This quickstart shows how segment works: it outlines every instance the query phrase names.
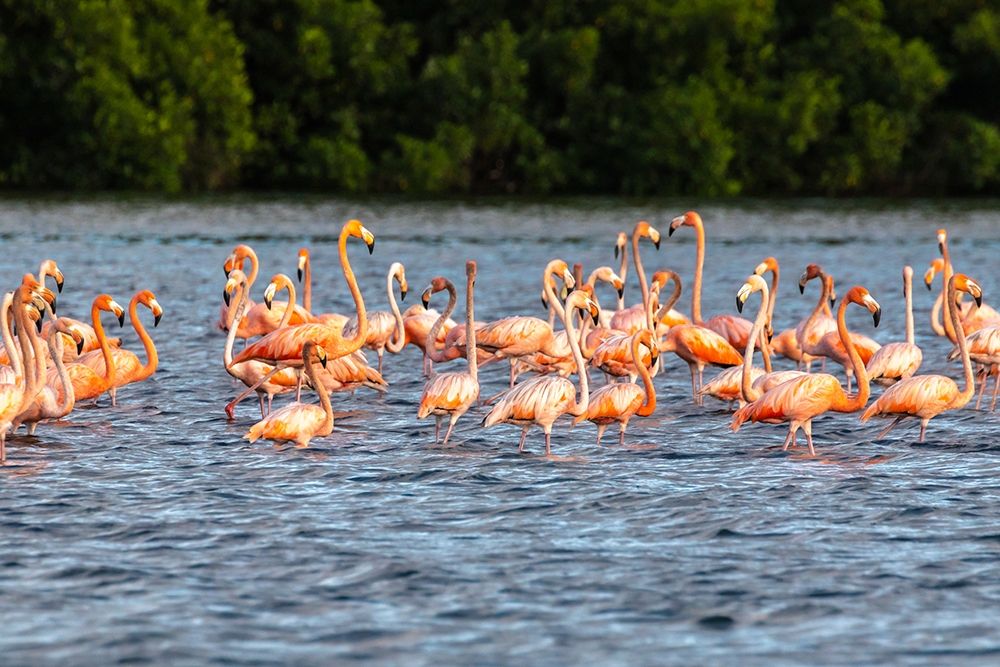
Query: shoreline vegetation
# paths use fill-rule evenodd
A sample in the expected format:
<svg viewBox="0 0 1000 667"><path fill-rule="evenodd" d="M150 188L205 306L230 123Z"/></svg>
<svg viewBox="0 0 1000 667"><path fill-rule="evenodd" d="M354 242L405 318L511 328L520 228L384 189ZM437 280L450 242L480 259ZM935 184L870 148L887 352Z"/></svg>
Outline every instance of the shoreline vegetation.
<svg viewBox="0 0 1000 667"><path fill-rule="evenodd" d="M605 2L461 2L433 6L396 0L80 0L25 3L0 0L0 191L6 196L57 191L76 196L90 192L295 194L466 198L497 195L578 197L584 196L745 198L988 197L1000 195L1000 96L991 94L1000 78L1000 3L965 0L914 3L903 0L844 0L808 4L799 0L642 0Z"/></svg>

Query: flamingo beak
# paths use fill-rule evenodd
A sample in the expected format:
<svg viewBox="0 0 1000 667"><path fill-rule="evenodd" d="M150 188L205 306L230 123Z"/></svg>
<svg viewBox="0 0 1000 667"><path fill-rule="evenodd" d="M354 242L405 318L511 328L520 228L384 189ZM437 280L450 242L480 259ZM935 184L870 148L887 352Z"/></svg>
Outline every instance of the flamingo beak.
<svg viewBox="0 0 1000 667"><path fill-rule="evenodd" d="M370 240L366 240L366 244L368 248L370 256L371 255L372 255L374 251L375 244L375 240L373 236L372 236Z"/></svg>
<svg viewBox="0 0 1000 667"><path fill-rule="evenodd" d="M79 356L83 351L84 345L84 341L82 337L76 342L77 355Z"/></svg>
<svg viewBox="0 0 1000 667"><path fill-rule="evenodd" d="M57 312L57 299L54 297L52 300L51 305L52 313L55 315Z"/></svg>
<svg viewBox="0 0 1000 667"><path fill-rule="evenodd" d="M406 297L408 293L408 289L404 287L402 287L400 292L401 296L401 301L405 301Z"/></svg>
<svg viewBox="0 0 1000 667"><path fill-rule="evenodd" d="M150 305L154 315L154 328L158 325L161 319L163 312L156 299L152 300Z"/></svg>
<svg viewBox="0 0 1000 667"><path fill-rule="evenodd" d="M544 292L540 299L543 309L547 309L548 308L548 304L545 296Z"/></svg>
<svg viewBox="0 0 1000 667"><path fill-rule="evenodd" d="M301 267L297 269L297 281L301 283L303 279L303 271Z"/></svg>
<svg viewBox="0 0 1000 667"><path fill-rule="evenodd" d="M37 332L37 333L41 334L43 326L43 320L41 316L39 316L39 319L35 320L35 325Z"/></svg>
<svg viewBox="0 0 1000 667"><path fill-rule="evenodd" d="M124 326L124 323L125 315L123 310L117 317L119 324L120 328Z"/></svg>
<svg viewBox="0 0 1000 667"><path fill-rule="evenodd" d="M595 307L590 313L592 317L593 323L596 326L600 323L600 313L599 309Z"/></svg>
<svg viewBox="0 0 1000 667"><path fill-rule="evenodd" d="M737 294L736 301L737 309L739 313L742 313L744 304L752 292L752 286L748 283L744 283L739 290Z"/></svg>
<svg viewBox="0 0 1000 667"><path fill-rule="evenodd" d="M736 305L738 313L742 313L743 309L743 302L738 295L736 299Z"/></svg>
<svg viewBox="0 0 1000 667"><path fill-rule="evenodd" d="M304 271L306 259L303 255L298 258L297 270L297 274L298 282L302 282L304 275Z"/></svg>
<svg viewBox="0 0 1000 667"><path fill-rule="evenodd" d="M158 313L154 315L154 328L158 325L161 319L162 315L162 313Z"/></svg>
<svg viewBox="0 0 1000 667"><path fill-rule="evenodd" d="M227 307L230 305L230 296L229 292L225 289L223 291L223 298L224 302Z"/></svg>
<svg viewBox="0 0 1000 667"><path fill-rule="evenodd" d="M570 292L568 286L564 284L561 290L560 295L561 300L564 301L568 298Z"/></svg>
<svg viewBox="0 0 1000 667"><path fill-rule="evenodd" d="M767 264L763 262L755 266L754 273L757 275L763 275L767 270Z"/></svg>
<svg viewBox="0 0 1000 667"><path fill-rule="evenodd" d="M623 298L624 292L624 287L623 285L617 289L617 293L619 298Z"/></svg>
<svg viewBox="0 0 1000 667"><path fill-rule="evenodd" d="M932 279L926 275L925 274L924 282L926 287L928 291L932 291Z"/></svg>
<svg viewBox="0 0 1000 667"><path fill-rule="evenodd" d="M881 317L881 309L877 308L873 313L873 322L876 329L879 325Z"/></svg>
<svg viewBox="0 0 1000 667"><path fill-rule="evenodd" d="M617 259L619 255L619 248L617 244L614 247L614 258Z"/></svg>
<svg viewBox="0 0 1000 667"><path fill-rule="evenodd" d="M265 291L264 300L266 306L269 311L272 307L273 299L277 290L277 286L273 283L269 283Z"/></svg>
<svg viewBox="0 0 1000 667"><path fill-rule="evenodd" d="M974 295L974 300L978 308L982 306L982 296L983 295L979 294L975 296Z"/></svg>
<svg viewBox="0 0 1000 667"><path fill-rule="evenodd" d="M660 239L658 238L652 242L656 250L659 250L660 246Z"/></svg>
<svg viewBox="0 0 1000 667"><path fill-rule="evenodd" d="M56 283L58 292L61 293L63 289L64 283L64 277L60 274L56 274L58 275L54 276Z"/></svg>
<svg viewBox="0 0 1000 667"><path fill-rule="evenodd" d="M423 291L421 298L424 309L428 309L431 295L432 293L432 289L433 288L429 287Z"/></svg>

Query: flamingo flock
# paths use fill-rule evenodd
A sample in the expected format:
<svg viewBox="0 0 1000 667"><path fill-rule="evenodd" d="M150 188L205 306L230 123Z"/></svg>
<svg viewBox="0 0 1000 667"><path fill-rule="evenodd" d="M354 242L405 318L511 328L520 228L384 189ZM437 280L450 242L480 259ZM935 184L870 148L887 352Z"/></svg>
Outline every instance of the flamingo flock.
<svg viewBox="0 0 1000 667"><path fill-rule="evenodd" d="M375 235L355 219L343 224L338 245L342 273L356 310L351 313L312 313L308 250L300 250L298 273L307 301L300 307L287 277L277 274L264 292L264 312L243 325L252 309L247 295L257 272L256 255L242 244L225 259L225 303L220 321L229 332L224 358L227 371L248 387L226 407L230 419L240 399L257 391L261 418L245 436L301 445L332 432L334 417L328 394L367 387L382 393L389 389L382 373L385 353L399 354L409 342L421 350L426 381L415 417L435 419L434 442L449 446L460 419L478 409L482 428L511 424L520 428L519 450L524 450L529 430L537 425L544 434L546 456L551 456L551 432L564 414L574 424L594 422L599 445L608 426L618 424L620 446L633 416L649 417L657 410L656 381L663 368L662 354L672 353L688 364L694 404L712 397L738 406L730 417L733 432L748 422L788 424L783 448L795 447L800 429L813 455L812 420L830 412L858 413L863 422L877 416L892 417L891 427L911 416L921 422L920 441L932 416L967 405L977 383L994 379L994 398L1000 391L1000 316L982 303L982 289L973 278L953 270L944 229L938 233L939 254L924 277L929 289L936 274L943 274L941 335L948 337L964 370L964 389L945 376L918 374L924 355L914 341L911 266L902 268L907 340L882 345L847 324L853 306L866 310L877 328L882 306L864 286L850 286L838 303L834 277L817 263L807 265L798 282L802 294L813 280L820 286L817 303L808 317L775 335L773 324L781 268L776 257L763 258L734 293L738 312L702 317L700 296L706 252L705 224L697 212L691 210L669 222L668 237L685 226L695 229L696 249L690 318L674 310L683 288L677 272L662 269L647 276L641 256L643 239L659 250L663 237L647 220L616 236L613 248L620 267L596 266L584 282L583 266L552 258L541 271L542 304L549 310L549 321L520 313L485 322L475 320L476 261L466 261L465 322L459 325L451 319L459 299L457 287L443 275L431 278L421 302L401 314L396 297L404 300L409 288L403 263L392 262L385 280L389 311L368 312L347 254L349 239L360 239L372 252ZM491 398L481 397L480 372L485 366L504 360L509 364L508 388ZM642 301L627 307L624 293L625 277L631 267L636 273ZM615 308L602 310L597 291L602 282L616 290ZM271 413L273 396L295 390L296 402ZM754 321L741 317L744 305L757 292L762 296ZM263 335L234 354L232 342L248 330ZM304 385L319 394L320 406L300 402ZM826 372L811 372L814 363L842 367L842 378ZM442 291L449 296L443 312L431 310L431 302ZM782 357L795 363L795 370L772 369L772 359ZM464 370L437 372L437 367L465 359ZM872 383L888 387L874 402L870 402ZM377 368L369 366L362 348L376 352ZM281 289L290 294L287 303L273 300ZM976 306L962 305L960 296L971 295ZM706 382L708 367L722 370ZM758 350L764 367L752 364ZM596 388L590 371L598 371Z"/></svg>
<svg viewBox="0 0 1000 667"><path fill-rule="evenodd" d="M96 403L105 393L110 396L112 406L117 406L118 390L151 377L157 370L158 357L155 345L139 316L138 309L140 305L152 312L154 327L159 324L163 311L152 291L142 290L133 295L127 311L130 321L144 349L145 362L135 353L123 347L120 338L108 338L101 318L103 313L112 313L119 327L124 326L126 310L108 294L97 294L92 303L89 323L58 315L56 294L45 286L50 277L59 293L64 289L64 277L54 260L44 260L37 275L26 273L16 290L5 293L0 311L0 331L4 350L0 372L0 463L6 462L6 438L24 425L28 434L34 435L39 423L56 422L69 416L75 406L84 401Z"/></svg>
<svg viewBox="0 0 1000 667"><path fill-rule="evenodd" d="M654 225L642 220L613 240L619 267L595 266L585 281L583 267L555 257L541 270L541 295L550 320L518 313L487 322L475 320L476 261L465 262L465 322L453 321L460 291L446 276L432 277L417 304L400 311L410 289L404 263L392 261L385 276L386 310L367 310L348 251L359 240L373 255L376 236L357 219L343 223L338 239L339 265L354 307L350 313L325 312L313 303L311 256L305 247L298 252L296 280L281 272L273 274L258 303L250 298L260 271L258 256L247 244L238 244L222 262L226 279L217 327L226 332L222 367L244 387L224 406L227 417L234 421L239 402L256 393L260 419L248 429L244 438L305 446L336 428L331 394L391 391L382 370L410 344L420 350L425 380L416 419L435 418L434 443L454 447L455 428L469 411L484 429L509 424L520 428L519 451L523 451L532 426L543 430L546 456L552 457L551 434L563 415L572 424L594 423L599 446L608 426L618 424L618 446L624 446L632 417L649 418L657 412L657 384L665 383L664 358L670 352L688 365L693 403L701 407L708 397L729 404L733 432L752 422L787 425L783 449L795 448L801 430L810 455L815 455L812 420L828 413L855 413L863 423L877 416L891 420L879 437L910 417L919 422L921 442L932 417L967 406L979 390L978 410L992 379L991 412L1000 394L1000 314L985 304L980 283L953 267L946 230L937 231L938 254L923 276L930 291L938 274L943 280L931 318L932 329L950 344L941 356L961 362L961 378L918 373L925 354L914 342L912 266L902 267L906 339L881 345L848 323L848 315L865 311L878 326L883 307L863 285L852 285L838 298L835 277L818 263L807 264L797 283L803 295L811 282L820 288L809 316L775 333L774 324L781 266L775 256L760 259L741 282L733 280L736 311L702 317L701 294L706 251L706 226L698 212L689 211L669 221L667 239L684 227L693 228L696 242L690 318L674 310L683 292L682 277L667 268L647 274L641 257L644 241L658 251L664 239ZM151 291L139 291L126 312L142 345L145 361L106 335L101 314L110 312L123 327L126 310L106 293L94 298L89 323L56 316L56 298L47 281L61 291L65 280L56 263L48 260L4 297L0 320L4 346L0 377L0 461L6 457L5 437L23 424L33 434L38 424L64 419L79 401L96 401L106 393L117 406L119 389L151 377L158 365L157 349L139 317L139 306L151 311L155 327L164 312ZM488 398L481 394L480 373L501 360L510 368L505 390ZM624 291L628 270L635 270L641 299L629 307ZM745 319L742 312L755 293L760 295L754 320ZM274 397L295 392L294 400L275 410ZM778 357L794 363L794 370L771 367ZM872 401L873 384L885 389ZM376 364L370 365L365 351L375 352Z"/></svg>

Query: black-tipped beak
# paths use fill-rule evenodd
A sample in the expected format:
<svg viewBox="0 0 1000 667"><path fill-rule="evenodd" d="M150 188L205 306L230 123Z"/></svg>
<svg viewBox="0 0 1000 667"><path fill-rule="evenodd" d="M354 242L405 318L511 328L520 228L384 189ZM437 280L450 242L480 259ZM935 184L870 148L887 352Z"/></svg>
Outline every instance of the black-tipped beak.
<svg viewBox="0 0 1000 667"><path fill-rule="evenodd" d="M939 242L938 245L939 251L943 256L944 252L944 247L943 243Z"/></svg>
<svg viewBox="0 0 1000 667"><path fill-rule="evenodd" d="M600 313L598 312L592 312L591 314L593 322L595 326L599 324L600 320Z"/></svg>
<svg viewBox="0 0 1000 667"><path fill-rule="evenodd" d="M653 244L655 248L655 249L659 250L660 246L660 240L656 240Z"/></svg>
<svg viewBox="0 0 1000 667"><path fill-rule="evenodd" d="M303 277L303 271L300 267L297 270L297 276L298 282L302 283Z"/></svg>
<svg viewBox="0 0 1000 667"><path fill-rule="evenodd" d="M799 282L799 284L800 294L804 294L805 284L801 282Z"/></svg>
<svg viewBox="0 0 1000 667"><path fill-rule="evenodd" d="M981 294L977 296L974 296L974 300L978 308L982 306L982 296Z"/></svg>
<svg viewBox="0 0 1000 667"><path fill-rule="evenodd" d="M429 293L425 291L422 295L421 299L424 309L427 310L429 306L430 297Z"/></svg>
<svg viewBox="0 0 1000 667"><path fill-rule="evenodd" d="M223 292L223 299L226 306L230 306L230 295L228 291L224 289Z"/></svg>
<svg viewBox="0 0 1000 667"><path fill-rule="evenodd" d="M564 301L568 298L569 294L569 289L564 285L562 288L560 295L561 300Z"/></svg>
<svg viewBox="0 0 1000 667"><path fill-rule="evenodd" d="M668 229L668 238L672 236L675 231L676 228L671 225Z"/></svg>
<svg viewBox="0 0 1000 667"><path fill-rule="evenodd" d="M619 248L617 244L614 247L614 258L617 259L619 255Z"/></svg>
<svg viewBox="0 0 1000 667"><path fill-rule="evenodd" d="M375 241L373 239L371 242L367 244L370 256L373 253L375 245Z"/></svg>
<svg viewBox="0 0 1000 667"><path fill-rule="evenodd" d="M737 311L742 314L743 306L743 302L738 295L736 299L736 303Z"/></svg>
<svg viewBox="0 0 1000 667"><path fill-rule="evenodd" d="M78 356L83 352L85 342L82 338L76 343L76 347Z"/></svg>
<svg viewBox="0 0 1000 667"><path fill-rule="evenodd" d="M622 287L617 289L617 293L619 298L623 298L624 292L624 287Z"/></svg>
<svg viewBox="0 0 1000 667"><path fill-rule="evenodd" d="M881 316L881 308L875 310L873 314L873 318L874 326L878 327L880 322Z"/></svg>
<svg viewBox="0 0 1000 667"><path fill-rule="evenodd" d="M51 304L52 313L55 314L57 313L57 299L53 298L53 300Z"/></svg>
<svg viewBox="0 0 1000 667"><path fill-rule="evenodd" d="M548 304L544 296L540 298L540 300L544 310L548 308Z"/></svg>
<svg viewBox="0 0 1000 667"><path fill-rule="evenodd" d="M124 310L117 318L119 323L120 328L124 326L125 316Z"/></svg>
<svg viewBox="0 0 1000 667"><path fill-rule="evenodd" d="M158 325L161 319L162 315L162 313L154 315L154 328Z"/></svg>
<svg viewBox="0 0 1000 667"><path fill-rule="evenodd" d="M43 326L43 321L41 317L39 319L35 321L35 326L38 333L41 334Z"/></svg>
<svg viewBox="0 0 1000 667"><path fill-rule="evenodd" d="M770 344L773 338L774 334L774 330L770 326L765 330L766 337L768 344Z"/></svg>
<svg viewBox="0 0 1000 667"><path fill-rule="evenodd" d="M408 291L405 289L401 289L401 301L405 301Z"/></svg>
<svg viewBox="0 0 1000 667"><path fill-rule="evenodd" d="M830 297L830 305L833 306L836 304L837 299L835 296L831 296L833 297Z"/></svg>
<svg viewBox="0 0 1000 667"><path fill-rule="evenodd" d="M266 306L268 310L271 310L272 305L272 301L271 297L265 296L264 301Z"/></svg>
<svg viewBox="0 0 1000 667"><path fill-rule="evenodd" d="M925 281L925 285L928 291L931 291L932 289L932 285L930 281Z"/></svg>
<svg viewBox="0 0 1000 667"><path fill-rule="evenodd" d="M223 266L224 275L227 279L228 278L230 274L230 270L224 267Z"/></svg>
<svg viewBox="0 0 1000 667"><path fill-rule="evenodd" d="M320 360L322 366L325 370L327 368L327 364L328 360L327 356L323 356Z"/></svg>
<svg viewBox="0 0 1000 667"><path fill-rule="evenodd" d="M56 281L57 288L57 292L61 293L63 289L64 284L64 280L60 280Z"/></svg>

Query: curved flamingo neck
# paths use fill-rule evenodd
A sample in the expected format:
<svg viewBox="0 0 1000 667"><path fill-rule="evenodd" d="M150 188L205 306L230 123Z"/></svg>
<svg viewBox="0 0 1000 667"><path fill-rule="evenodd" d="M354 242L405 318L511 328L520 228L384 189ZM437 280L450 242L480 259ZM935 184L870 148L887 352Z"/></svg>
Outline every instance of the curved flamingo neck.
<svg viewBox="0 0 1000 667"><path fill-rule="evenodd" d="M158 354L154 343L138 316L137 308L139 301L139 296L137 293L132 299L129 306L129 317L133 327L143 345L147 360L145 364L138 370L138 379L144 379L149 377L156 371L158 364Z"/></svg>
<svg viewBox="0 0 1000 667"><path fill-rule="evenodd" d="M641 416L649 416L655 411L656 405L656 394L651 375L645 364L641 363L641 355L639 349L642 342L640 334L635 334L632 343L632 356L633 362L637 369L639 374L642 379L645 395L644 401L635 414Z"/></svg>
<svg viewBox="0 0 1000 667"><path fill-rule="evenodd" d="M237 285L236 303L233 309L233 319L228 332L226 343L224 349L224 363L227 370L232 374L231 368L233 360L233 349L238 327L244 316L247 303L247 294L249 290L246 280Z"/></svg>
<svg viewBox="0 0 1000 667"><path fill-rule="evenodd" d="M838 308L837 321L837 330L842 343L849 356L858 384L858 391L852 397L840 392L840 404L835 410L842 412L856 412L865 406L870 396L870 386L866 368L856 348L846 324L846 309L850 300L844 298Z"/></svg>
<svg viewBox="0 0 1000 667"><path fill-rule="evenodd" d="M573 324L573 318L567 315L567 311L563 309L560 314L566 328L568 340L576 366L579 382L580 397L573 408L570 412L573 416L578 416L585 413L589 405L589 385L587 369L585 364L577 337L577 333Z"/></svg>
<svg viewBox="0 0 1000 667"><path fill-rule="evenodd" d="M457 304L457 293L455 287L450 281L445 281L445 287L449 294L449 300L445 309L434 323L424 342L424 350L426 356L435 362L442 362L450 360L445 351L436 349L436 344L437 337L446 320L451 316Z"/></svg>
<svg viewBox="0 0 1000 667"><path fill-rule="evenodd" d="M339 256L343 274L350 290L355 303L358 326L352 337L347 341L349 345L346 354L358 349L364 344L368 334L368 323L365 305L347 254L347 241L349 234L346 224L340 235L338 245Z"/></svg>
<svg viewBox="0 0 1000 667"><path fill-rule="evenodd" d="M769 318L769 313L772 297L766 283L761 290L761 303L745 348L741 379L741 391L743 400L749 403L757 400L761 393L753 389L751 379L752 359L756 340L760 337ZM761 345L762 357L767 355L767 345Z"/></svg>
<svg viewBox="0 0 1000 667"><path fill-rule="evenodd" d="M640 227L637 224L632 236L632 246L633 260L639 282L642 295L642 300L644 308L648 307L649 299L649 290L647 280L644 271L639 250Z"/></svg>
<svg viewBox="0 0 1000 667"><path fill-rule="evenodd" d="M957 343L962 361L964 374L965 387L949 406L953 408L961 407L968 403L971 399L975 392L975 381L965 335L964 327L958 313L957 292L954 275L949 278L948 287L947 309L957 328Z"/></svg>
<svg viewBox="0 0 1000 667"><path fill-rule="evenodd" d="M406 342L404 321L396 300L393 288L393 274L390 270L386 280L386 289L391 311L395 322L395 328L392 335L386 344L386 349L392 353L399 353L404 347Z"/></svg>
<svg viewBox="0 0 1000 667"><path fill-rule="evenodd" d="M701 310L701 292L705 247L705 235L702 221L698 218L695 223L696 239L697 246L696 253L696 262L694 280L692 291L692 319L693 323L699 326L703 325Z"/></svg>
<svg viewBox="0 0 1000 667"><path fill-rule="evenodd" d="M798 343L801 345L807 334L815 324L819 317L823 314L824 306L828 306L829 302L830 286L825 274L821 272L819 275L821 290L819 300L807 319L803 329L803 335Z"/></svg>
<svg viewBox="0 0 1000 667"><path fill-rule="evenodd" d="M941 253L944 261L942 295L943 298L947 297L956 298L956 292L949 292L950 288L950 281L954 273L950 258L950 252L946 238L941 244ZM950 306L946 306L943 315L943 325L947 336L952 343L957 343L955 327L955 320L952 315L952 310Z"/></svg>
<svg viewBox="0 0 1000 667"><path fill-rule="evenodd" d="M8 354L10 364L17 378L23 378L23 371L21 354L14 341L10 326L10 315L13 304L14 294L9 292L4 296L2 307L0 307L0 327L4 346Z"/></svg>
<svg viewBox="0 0 1000 667"><path fill-rule="evenodd" d="M306 311L312 313L311 300L311 258L307 255L305 259L303 274L303 306Z"/></svg>
<svg viewBox="0 0 1000 667"><path fill-rule="evenodd" d="M904 271L904 292L906 312L906 342L912 346L914 343L914 323L912 307L912 280L909 272Z"/></svg>
<svg viewBox="0 0 1000 667"><path fill-rule="evenodd" d="M768 323L773 323L773 314L777 297L779 282L779 275L780 271L779 266L775 261L773 268L771 268L772 278L770 287L768 309L767 318L768 316Z"/></svg>
<svg viewBox="0 0 1000 667"><path fill-rule="evenodd" d="M334 416L327 389L323 382L318 378L314 363L311 359L307 359L305 365L305 371L317 393L325 416L320 428L320 433L328 433L332 431L334 423Z"/></svg>
<svg viewBox="0 0 1000 667"><path fill-rule="evenodd" d="M543 290L546 295L550 308L555 314L555 316L565 321L565 310L563 306L555 292L555 280L557 274L551 263L546 268L543 278Z"/></svg>
<svg viewBox="0 0 1000 667"><path fill-rule="evenodd" d="M106 386L110 386L114 376L115 368L114 360L110 348L100 317L100 309L95 301L91 309L92 325L96 334L102 353L105 363L105 374L102 379L104 380Z"/></svg>
<svg viewBox="0 0 1000 667"><path fill-rule="evenodd" d="M253 286L258 276L259 268L259 260L254 250L248 247L248 250L246 258L251 262L251 270L248 276L248 289Z"/></svg>
<svg viewBox="0 0 1000 667"><path fill-rule="evenodd" d="M33 357L31 349L30 335L26 333L28 328L34 326L27 317L23 301L23 288L19 288L15 291L13 305L15 321L19 331L18 340L22 362L23 375L19 378L18 387L22 390L20 411L24 410L28 402L26 398L34 386L35 378L35 370L33 366Z"/></svg>
<svg viewBox="0 0 1000 667"><path fill-rule="evenodd" d="M467 277L466 312L466 354L469 373L474 383L478 383L478 359L476 345L476 337L474 313L474 294L475 272L469 271Z"/></svg>
<svg viewBox="0 0 1000 667"><path fill-rule="evenodd" d="M288 291L288 302L280 320L278 327L283 328L289 325L296 306L296 291L292 282L283 280L281 286Z"/></svg>
<svg viewBox="0 0 1000 667"><path fill-rule="evenodd" d="M626 284L628 271L627 252L627 244L621 246L621 258L619 276L623 282L623 286ZM622 295L618 297L618 310L622 310L625 308L624 293L624 286L623 288Z"/></svg>
<svg viewBox="0 0 1000 667"><path fill-rule="evenodd" d="M930 317L932 330L939 336L946 336L946 332L942 323L942 317L941 313L944 300L943 294L939 293L936 298L931 310L931 314Z"/></svg>
<svg viewBox="0 0 1000 667"><path fill-rule="evenodd" d="M61 335L63 332L53 326L48 338L48 349L59 378L63 393L62 392L63 400L59 407L61 414L65 415L72 411L75 404L75 393L72 386L72 382L68 371L62 359L63 353L63 343Z"/></svg>
<svg viewBox="0 0 1000 667"><path fill-rule="evenodd" d="M672 291L665 304L662 305L654 316L655 321L659 321L663 317L673 308L680 298L682 291L682 285L679 277L675 272L670 272L669 278L673 284Z"/></svg>

